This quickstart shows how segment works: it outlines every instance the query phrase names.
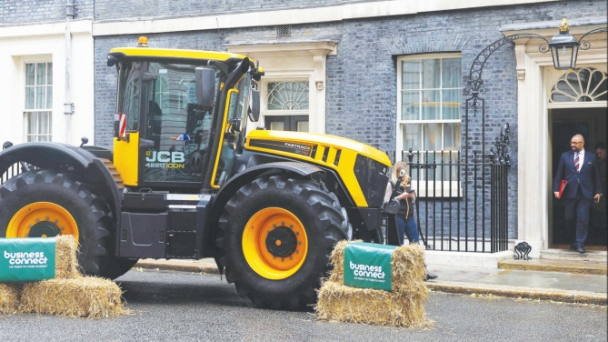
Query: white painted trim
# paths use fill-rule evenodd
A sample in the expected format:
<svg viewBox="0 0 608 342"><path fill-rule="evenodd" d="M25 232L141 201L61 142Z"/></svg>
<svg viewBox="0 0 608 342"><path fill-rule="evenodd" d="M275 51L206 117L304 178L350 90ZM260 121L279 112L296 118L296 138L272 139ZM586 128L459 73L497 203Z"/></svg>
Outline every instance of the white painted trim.
<svg viewBox="0 0 608 342"><path fill-rule="evenodd" d="M568 102L550 103L546 104L548 109L558 109L579 108L604 108L608 107L608 101L597 101L595 102Z"/></svg>
<svg viewBox="0 0 608 342"><path fill-rule="evenodd" d="M300 55L309 56L311 50L325 50L325 53L329 55L337 55L337 42L325 41L313 42L280 42L268 44L251 44L247 42L241 44L237 42L226 45L227 51L238 54L246 54L244 53L257 54L262 53L266 56L285 56L285 53L289 53L293 55Z"/></svg>
<svg viewBox="0 0 608 342"><path fill-rule="evenodd" d="M0 27L0 39L8 39L17 38L34 37L58 35L65 35L66 27L66 22L59 22L59 23L32 25L21 25ZM93 31L93 24L92 20L78 20L69 22L71 26L70 31L72 35L84 34L87 35L92 35Z"/></svg>
<svg viewBox="0 0 608 342"><path fill-rule="evenodd" d="M430 53L426 54L416 54L398 57L396 61L397 82L396 86L397 92L396 91L397 100L396 123L396 130L395 161L401 161L403 141L402 124L421 124L444 123L462 123L462 119L430 120L402 120L402 99L401 92L404 90L401 88L402 80L402 61L416 59L435 59L439 58L443 59L452 58L460 58L462 62L462 53ZM460 88L435 88L438 90L442 89L445 90L462 90L462 84Z"/></svg>
<svg viewBox="0 0 608 342"><path fill-rule="evenodd" d="M51 118L50 132L51 137L51 141L63 141L58 139L57 138L56 130L54 122L58 121L56 116L60 114L54 109L58 108L55 104L57 90L56 83L56 76L58 73L55 63L53 63L53 54L41 54L39 55L31 55L20 58L18 69L18 95L19 93L17 105L18 103L19 112L22 118L23 122L21 133L21 138L23 142L27 142L27 125L28 121L26 117L25 113L36 112L50 112ZM53 77L52 92L53 96L52 100L52 104L50 108L42 109L25 109L26 69L26 64L49 63L53 64Z"/></svg>
<svg viewBox="0 0 608 342"><path fill-rule="evenodd" d="M230 14L221 14L168 19L158 18L147 18L143 20L126 21L118 20L98 21L93 24L93 36L100 36L136 34L228 29L233 28L330 22L358 19L405 15L413 15L419 13L475 8L517 5L547 2L554 2L559 0L463 0L459 1L447 0L424 1L416 0L392 0L319 7L261 11Z"/></svg>
<svg viewBox="0 0 608 342"><path fill-rule="evenodd" d="M398 61L413 59L429 59L444 58L442 59L449 58L462 58L462 54L460 53L426 53L422 54L416 54L412 55L402 56L398 58Z"/></svg>

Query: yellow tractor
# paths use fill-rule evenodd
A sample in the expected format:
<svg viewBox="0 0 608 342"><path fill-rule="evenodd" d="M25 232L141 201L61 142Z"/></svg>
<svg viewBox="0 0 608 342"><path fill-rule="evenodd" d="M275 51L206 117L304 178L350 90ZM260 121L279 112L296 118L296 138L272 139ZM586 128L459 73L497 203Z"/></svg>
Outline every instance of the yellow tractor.
<svg viewBox="0 0 608 342"><path fill-rule="evenodd" d="M143 36L138 47L113 48L107 58L107 66L116 68L118 79L113 150L87 145L85 137L79 147L53 142L31 142L8 147L0 153L0 177L10 168L20 167L22 173L9 179L0 186L0 237L38 237L73 234L79 242L79 264L85 273L114 279L128 271L140 258L195 259L213 257L228 281L235 284L239 294L249 297L257 308L296 309L315 301L320 279L327 275L329 255L337 241L354 238L381 243L380 220L390 161L386 154L372 147L349 139L328 135L258 129L245 133L247 120L258 121L260 113L260 97L257 85L264 73L257 63L242 55L220 52L150 48Z"/></svg>

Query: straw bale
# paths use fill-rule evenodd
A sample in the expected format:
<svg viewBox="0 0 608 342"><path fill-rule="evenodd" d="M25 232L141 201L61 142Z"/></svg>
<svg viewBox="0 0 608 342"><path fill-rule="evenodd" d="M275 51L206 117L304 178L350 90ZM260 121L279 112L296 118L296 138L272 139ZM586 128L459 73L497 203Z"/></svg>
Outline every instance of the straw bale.
<svg viewBox="0 0 608 342"><path fill-rule="evenodd" d="M72 279L80 277L82 276L78 270L77 251L78 243L72 235L60 235L56 237L56 252L55 275L55 279Z"/></svg>
<svg viewBox="0 0 608 342"><path fill-rule="evenodd" d="M329 280L336 283L343 284L344 272L344 255L346 246L350 243L352 243L347 240L342 240L336 244L336 245L330 256L330 262L333 268L330 275ZM361 240L355 240L354 242L361 242Z"/></svg>
<svg viewBox="0 0 608 342"><path fill-rule="evenodd" d="M354 288L346 286L330 281L325 281L319 291L319 298L315 310L320 320L357 323L375 324L398 327L428 327L432 322L427 319L423 305L428 297L428 292L390 292L381 290Z"/></svg>
<svg viewBox="0 0 608 342"><path fill-rule="evenodd" d="M55 279L39 282L26 284L21 297L20 313L38 313L77 317L97 318L117 316L127 313L121 300L122 293L119 287L113 282L106 279L91 277L80 277L73 279Z"/></svg>
<svg viewBox="0 0 608 342"><path fill-rule="evenodd" d="M0 283L0 314L12 314L17 312L18 310L20 300L20 296L23 286L21 283Z"/></svg>
<svg viewBox="0 0 608 342"><path fill-rule="evenodd" d="M423 283L426 276L426 272L424 266L424 250L418 245L407 245L396 248L392 255L391 267L392 273L392 291L411 291L414 287L416 292L421 291L420 287L426 287ZM333 267L329 279L331 281L343 285L344 271L344 252L347 245L356 241L349 242L345 240L337 243L330 257L330 260Z"/></svg>

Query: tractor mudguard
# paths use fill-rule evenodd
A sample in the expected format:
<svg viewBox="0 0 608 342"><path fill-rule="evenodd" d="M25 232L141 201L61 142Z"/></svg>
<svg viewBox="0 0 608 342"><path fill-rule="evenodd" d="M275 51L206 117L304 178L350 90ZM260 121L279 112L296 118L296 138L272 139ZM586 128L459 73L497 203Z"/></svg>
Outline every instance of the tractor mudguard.
<svg viewBox="0 0 608 342"><path fill-rule="evenodd" d="M205 209L199 211L197 219L197 231L202 231L202 247L204 256L213 256L213 252L215 247L215 224L219 219L225 205L228 201L241 187L259 177L266 172L287 172L306 177L318 172L325 172L325 170L313 165L300 162L273 162L254 166L244 170L232 176L216 195L211 197L210 201L204 205Z"/></svg>
<svg viewBox="0 0 608 342"><path fill-rule="evenodd" d="M95 157L89 153L84 154L79 152L79 148L72 146L59 143L49 142L31 142L13 146L1 152L0 153L0 174L3 174L12 165L18 162L25 162L36 166L40 168L58 168L61 164L71 168L70 171L74 170L83 171L87 169Z"/></svg>
<svg viewBox="0 0 608 342"><path fill-rule="evenodd" d="M89 183L97 183L92 185L100 191L100 195L104 197L110 207L114 218L118 227L121 209L121 196L119 190L111 173L101 160L92 153L82 148L65 144L53 142L31 142L13 146L5 150L0 152L0 175L4 174L8 169L12 165L18 162L24 162L36 166L37 168L54 170L58 172L65 172L77 176L79 180Z"/></svg>

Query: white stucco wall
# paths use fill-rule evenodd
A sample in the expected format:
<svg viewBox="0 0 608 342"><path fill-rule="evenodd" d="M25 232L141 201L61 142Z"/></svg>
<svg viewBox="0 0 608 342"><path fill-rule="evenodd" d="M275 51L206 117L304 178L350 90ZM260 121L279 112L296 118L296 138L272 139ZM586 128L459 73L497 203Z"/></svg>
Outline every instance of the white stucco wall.
<svg viewBox="0 0 608 342"><path fill-rule="evenodd" d="M0 143L9 140L15 144L26 142L26 130L24 117L25 93L25 63L44 62L53 62L52 141L79 145L81 136L88 136L91 145L93 143L94 129L93 117L94 113L93 81L94 73L92 21L83 20L71 22L72 46L71 81L72 99L75 110L71 117L71 132L66 131L66 116L63 111L66 98L66 70L65 23L3 27L0 30L0 77Z"/></svg>

